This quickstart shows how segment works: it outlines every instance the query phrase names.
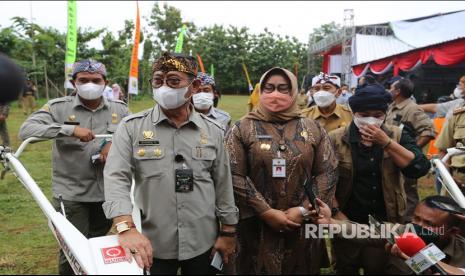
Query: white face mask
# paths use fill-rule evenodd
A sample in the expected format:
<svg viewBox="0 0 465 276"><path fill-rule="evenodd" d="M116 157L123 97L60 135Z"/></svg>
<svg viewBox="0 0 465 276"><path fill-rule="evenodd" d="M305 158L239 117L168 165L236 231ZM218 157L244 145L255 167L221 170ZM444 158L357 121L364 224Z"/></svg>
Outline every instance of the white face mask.
<svg viewBox="0 0 465 276"><path fill-rule="evenodd" d="M455 95L453 96L457 99L459 99L463 98L464 94L463 96L463 91L460 87L456 87L453 94Z"/></svg>
<svg viewBox="0 0 465 276"><path fill-rule="evenodd" d="M80 85L76 85L77 93L79 96L86 100L95 100L101 97L103 94L105 87L105 85L100 85L92 83L85 83L87 84Z"/></svg>
<svg viewBox="0 0 465 276"><path fill-rule="evenodd" d="M335 95L333 93L326 91L320 90L313 95L313 98L317 106L325 108L325 107L329 107L336 99Z"/></svg>
<svg viewBox="0 0 465 276"><path fill-rule="evenodd" d="M214 96L212 93L206 92L201 92L193 95L193 99L194 107L199 110L208 110L213 104Z"/></svg>
<svg viewBox="0 0 465 276"><path fill-rule="evenodd" d="M354 121L355 125L359 128L366 125L375 125L379 127L384 123L385 118L381 118L369 117L362 117L354 116Z"/></svg>
<svg viewBox="0 0 465 276"><path fill-rule="evenodd" d="M161 87L153 89L153 96L159 105L165 109L169 110L178 108L186 103L190 99L186 99L185 96L188 91L188 87L181 88L175 89L169 87L165 85Z"/></svg>

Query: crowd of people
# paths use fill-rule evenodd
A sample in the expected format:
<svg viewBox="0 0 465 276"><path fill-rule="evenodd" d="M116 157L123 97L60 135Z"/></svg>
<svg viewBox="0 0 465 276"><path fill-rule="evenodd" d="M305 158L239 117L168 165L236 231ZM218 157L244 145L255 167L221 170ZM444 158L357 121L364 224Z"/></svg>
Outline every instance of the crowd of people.
<svg viewBox="0 0 465 276"><path fill-rule="evenodd" d="M438 106L419 106L412 99L414 84L406 78L395 77L384 86L371 79L362 81L353 92L337 76L322 74L314 77L308 91L299 90L296 75L283 68L272 68L263 74L249 100L249 112L233 125L229 113L217 108L220 95L213 77L199 71L194 57L179 54L165 53L153 63L151 82L155 107L132 115L121 97L125 94L117 84L107 91L108 77L104 64L92 59L74 63L72 77L75 94L50 101L27 118L18 132L22 140L32 137L55 138L52 147L53 173L52 178L53 202L58 212L64 207L69 221L88 238L105 235L113 226L121 245L136 262L152 274L193 274L212 275L219 272L210 265L215 252L223 258L225 274L320 274L320 269L332 264L337 274L379 274L412 274L404 262L405 256L397 246L386 246L386 240L334 238L328 253L325 239L307 238L305 224L368 224L369 214L384 223L410 225L435 233L433 242L448 256L443 262L450 274L465 272L459 269L465 267L465 218L457 203L445 196L432 196L420 201L417 182L430 171L431 165L423 151L437 136L436 147L443 152L465 141L465 76L461 79L457 105L439 135L426 111L443 108ZM450 168L459 185L465 184L465 155L452 158ZM136 229L132 216L131 179L135 180L134 198L142 219L142 232ZM60 252L59 274L74 274L64 254ZM112 134L112 139L96 140L95 134ZM316 195L318 208L309 196L308 188ZM440 203L453 207L455 211L445 210Z"/></svg>

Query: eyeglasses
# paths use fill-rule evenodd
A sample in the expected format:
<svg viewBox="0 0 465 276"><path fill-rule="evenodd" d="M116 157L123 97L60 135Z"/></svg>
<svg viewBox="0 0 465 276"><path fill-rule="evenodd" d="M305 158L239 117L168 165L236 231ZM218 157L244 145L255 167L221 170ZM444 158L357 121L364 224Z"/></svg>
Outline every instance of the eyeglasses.
<svg viewBox="0 0 465 276"><path fill-rule="evenodd" d="M159 88L165 84L166 82L166 85L172 88L179 88L182 84L184 80L178 77L174 76L171 76L167 78L156 77L152 79L149 80L150 83L153 88Z"/></svg>
<svg viewBox="0 0 465 276"><path fill-rule="evenodd" d="M286 84L280 84L276 86L273 84L267 83L263 86L262 91L266 93L271 93L277 90L277 91L281 93L286 94L290 93L291 89L290 85Z"/></svg>

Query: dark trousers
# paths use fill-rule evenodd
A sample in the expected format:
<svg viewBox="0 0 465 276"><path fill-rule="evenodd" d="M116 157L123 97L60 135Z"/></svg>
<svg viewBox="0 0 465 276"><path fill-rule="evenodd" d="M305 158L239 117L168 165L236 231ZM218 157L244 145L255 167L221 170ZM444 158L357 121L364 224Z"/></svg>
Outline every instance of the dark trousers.
<svg viewBox="0 0 465 276"><path fill-rule="evenodd" d="M63 200L66 216L67 219L87 238L92 238L106 235L112 226L112 220L107 220L102 207L103 202L93 202L89 203L85 202L81 202L67 201ZM60 250L59 259L59 275L75 275L67 259L62 250ZM53 205L58 212L61 212L60 200L54 198Z"/></svg>
<svg viewBox="0 0 465 276"><path fill-rule="evenodd" d="M4 146L10 146L10 140L8 131L7 126L6 120L1 122L0 123L0 134L2 141L2 142Z"/></svg>
<svg viewBox="0 0 465 276"><path fill-rule="evenodd" d="M339 238L333 240L333 244L336 257L336 275L360 275L360 269L363 269L365 275L383 275L385 272L385 268L388 258L388 254L383 247L378 248L374 247L369 247L360 245L352 241Z"/></svg>
<svg viewBox="0 0 465 276"><path fill-rule="evenodd" d="M174 259L172 260L154 259L153 264L150 271L151 275L176 275L181 268L180 275L214 275L219 272L215 268L211 266L212 259L210 259L211 251L212 250L208 250L207 252L201 255L188 260L181 261Z"/></svg>

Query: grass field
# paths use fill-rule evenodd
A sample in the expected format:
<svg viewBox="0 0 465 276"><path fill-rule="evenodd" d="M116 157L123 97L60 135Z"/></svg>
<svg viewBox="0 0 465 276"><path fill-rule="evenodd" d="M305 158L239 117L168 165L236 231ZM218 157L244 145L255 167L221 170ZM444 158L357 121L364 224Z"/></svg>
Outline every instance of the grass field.
<svg viewBox="0 0 465 276"><path fill-rule="evenodd" d="M31 196L14 176L10 172L4 180L0 181L0 221L2 225L0 229L0 274L57 274L57 258L58 246L51 232L48 228L46 219ZM51 194L51 142L43 142L29 146L20 159L28 171L49 198ZM246 113L247 96L224 96L220 103L220 108L229 112L235 121ZM17 103L14 103L7 122L12 142L12 146L15 150L20 144L17 135L20 125L26 118L18 107ZM152 107L154 101L150 99L134 101L130 103L130 108L133 113ZM421 196L433 193L432 184L432 178L428 179L424 178L421 182ZM39 106L45 102L40 101Z"/></svg>

